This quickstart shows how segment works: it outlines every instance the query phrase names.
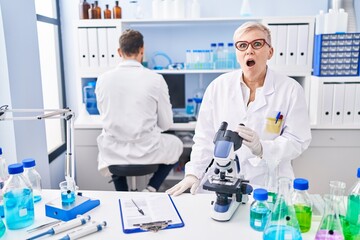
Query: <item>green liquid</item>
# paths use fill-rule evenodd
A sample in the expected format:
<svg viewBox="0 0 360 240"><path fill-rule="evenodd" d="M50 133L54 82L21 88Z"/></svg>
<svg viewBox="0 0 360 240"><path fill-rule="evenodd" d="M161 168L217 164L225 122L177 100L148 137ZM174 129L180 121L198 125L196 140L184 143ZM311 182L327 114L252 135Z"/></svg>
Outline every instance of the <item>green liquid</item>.
<svg viewBox="0 0 360 240"><path fill-rule="evenodd" d="M297 218L299 223L300 229L301 232L304 233L309 231L311 227L311 223L312 213L311 207L304 205L300 204L296 204L294 205L296 216Z"/></svg>
<svg viewBox="0 0 360 240"><path fill-rule="evenodd" d="M346 219L348 222L348 227L347 231L348 235L345 235L345 239L348 240L360 240L360 225L359 227L360 221L360 196L358 195L350 195L348 198L348 202Z"/></svg>
<svg viewBox="0 0 360 240"><path fill-rule="evenodd" d="M345 238L345 240L352 240L357 239L356 236L352 236L351 228L352 230L352 226L349 223L344 216L340 215L339 218L339 219L341 226L338 226L334 223L336 223L336 218L335 220L334 215L328 215L323 223L321 227L321 229L334 230L341 230L338 228L342 228L342 231ZM354 232L357 227L356 226L354 230L353 230Z"/></svg>

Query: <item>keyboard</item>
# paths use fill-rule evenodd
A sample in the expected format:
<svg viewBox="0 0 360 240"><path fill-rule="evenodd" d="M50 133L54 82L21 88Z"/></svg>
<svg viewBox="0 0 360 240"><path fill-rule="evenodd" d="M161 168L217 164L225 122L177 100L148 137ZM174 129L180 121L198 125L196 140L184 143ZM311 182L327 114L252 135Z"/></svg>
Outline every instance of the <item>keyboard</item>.
<svg viewBox="0 0 360 240"><path fill-rule="evenodd" d="M176 123L187 123L191 121L196 121L196 118L192 116L173 116L173 122Z"/></svg>

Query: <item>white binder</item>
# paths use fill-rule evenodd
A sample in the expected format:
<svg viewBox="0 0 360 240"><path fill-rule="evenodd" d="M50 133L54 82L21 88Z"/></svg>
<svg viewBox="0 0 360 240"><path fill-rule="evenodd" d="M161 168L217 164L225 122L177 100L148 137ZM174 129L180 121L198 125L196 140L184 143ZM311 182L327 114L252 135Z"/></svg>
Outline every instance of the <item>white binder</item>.
<svg viewBox="0 0 360 240"><path fill-rule="evenodd" d="M358 84L360 83L356 84L355 102L354 119L354 124L356 125L360 125L360 84Z"/></svg>
<svg viewBox="0 0 360 240"><path fill-rule="evenodd" d="M333 107L333 111L332 124L335 125L339 125L343 124L344 105L345 93L345 84L343 83L336 83L334 85Z"/></svg>
<svg viewBox="0 0 360 240"><path fill-rule="evenodd" d="M344 110L343 123L346 124L353 124L354 120L355 101L356 85L356 84L349 82L348 81L345 85L345 91L344 106Z"/></svg>
<svg viewBox="0 0 360 240"><path fill-rule="evenodd" d="M287 25L278 25L277 30L277 41L275 53L276 55L276 64L279 65L285 65L286 63L286 56L287 34Z"/></svg>
<svg viewBox="0 0 360 240"><path fill-rule="evenodd" d="M89 59L88 44L88 40L87 29L85 28L80 28L78 29L79 49L79 63L80 68L88 68L89 66Z"/></svg>
<svg viewBox="0 0 360 240"><path fill-rule="evenodd" d="M95 28L88 28L88 34L89 52L89 57L90 67L99 67L98 47L97 34L97 29Z"/></svg>
<svg viewBox="0 0 360 240"><path fill-rule="evenodd" d="M274 49L274 53L272 57L268 62L268 65L271 66L276 64L276 56L277 48L276 50L277 38L277 25L269 25L268 27L271 33L272 42L271 44Z"/></svg>
<svg viewBox="0 0 360 240"><path fill-rule="evenodd" d="M297 65L305 65L307 64L308 52L308 30L309 26L307 24L305 25L298 25L298 35L297 33L298 38L297 47L298 45L297 54Z"/></svg>
<svg viewBox="0 0 360 240"><path fill-rule="evenodd" d="M297 61L297 56L298 32L298 26L296 25L288 25L287 30L287 42L286 55L287 53L286 60L286 65L295 65Z"/></svg>
<svg viewBox="0 0 360 240"><path fill-rule="evenodd" d="M98 45L99 55L99 66L102 67L107 67L108 65L108 61L107 38L107 33L106 28L97 28Z"/></svg>
<svg viewBox="0 0 360 240"><path fill-rule="evenodd" d="M116 28L107 28L107 32L108 50L108 54L109 66L115 66L119 61L118 49L119 47L119 39L120 35L118 34L117 33Z"/></svg>
<svg viewBox="0 0 360 240"><path fill-rule="evenodd" d="M334 84L323 84L323 89L322 102L321 107L322 105L321 112L321 123L324 124L331 124L332 122L332 118L333 102Z"/></svg>

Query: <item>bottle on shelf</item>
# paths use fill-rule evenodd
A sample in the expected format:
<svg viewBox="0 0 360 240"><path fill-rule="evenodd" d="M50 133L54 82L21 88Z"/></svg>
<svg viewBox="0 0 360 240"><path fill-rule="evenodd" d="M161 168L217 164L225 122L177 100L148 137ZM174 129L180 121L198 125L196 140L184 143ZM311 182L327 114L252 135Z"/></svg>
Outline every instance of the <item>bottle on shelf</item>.
<svg viewBox="0 0 360 240"><path fill-rule="evenodd" d="M329 9L328 13L325 14L324 29L324 33L327 34L334 34L336 32L337 20L337 14L333 9Z"/></svg>
<svg viewBox="0 0 360 240"><path fill-rule="evenodd" d="M233 43L228 43L227 49L228 53L227 60L227 68L230 69L235 69L236 67L236 63L237 63L235 50L234 45Z"/></svg>
<svg viewBox="0 0 360 240"><path fill-rule="evenodd" d="M213 70L214 69L216 69L217 53L217 44L215 43L211 43L210 47L211 61Z"/></svg>
<svg viewBox="0 0 360 240"><path fill-rule="evenodd" d="M99 5L98 6L98 1L95 1L95 7L94 5L96 12L96 19L101 19L101 9Z"/></svg>
<svg viewBox="0 0 360 240"><path fill-rule="evenodd" d="M89 19L89 12L88 12L90 8L90 4L85 0L81 0L79 6L79 18L82 19Z"/></svg>
<svg viewBox="0 0 360 240"><path fill-rule="evenodd" d="M352 240L355 239L360 239L360 225L359 227L360 221L360 168L358 168L357 171L357 178L358 178L354 185L350 190L347 201L347 209L346 220L348 221L351 234L352 238L348 238Z"/></svg>
<svg viewBox="0 0 360 240"><path fill-rule="evenodd" d="M104 19L111 19L111 14L112 16L111 11L109 8L109 4L106 4L105 7L106 7L104 11Z"/></svg>
<svg viewBox="0 0 360 240"><path fill-rule="evenodd" d="M279 190L276 202L274 207L270 215L264 230L263 235L263 240L284 239L300 240L302 239L298 222L296 216L295 210L292 203L291 194L291 179L283 177L279 179Z"/></svg>
<svg viewBox="0 0 360 240"><path fill-rule="evenodd" d="M340 8L338 13L337 22L337 27L336 32L341 33L345 33L347 32L348 20L348 15L343 8Z"/></svg>
<svg viewBox="0 0 360 240"><path fill-rule="evenodd" d="M251 16L252 14L251 8L250 5L250 1L248 0L243 0L242 3L241 9L240 12L240 16L245 17Z"/></svg>
<svg viewBox="0 0 360 240"><path fill-rule="evenodd" d="M115 1L115 6L113 8L113 18L116 19L121 19L122 17L122 10L120 6L119 5L119 1Z"/></svg>
<svg viewBox="0 0 360 240"><path fill-rule="evenodd" d="M253 194L254 200L250 207L250 227L257 231L263 231L264 229L270 213L271 211L267 202L268 197L268 193L266 189L259 188L254 190Z"/></svg>
<svg viewBox="0 0 360 240"><path fill-rule="evenodd" d="M220 42L219 44L218 42L218 46L216 52L217 57L216 62L216 69L222 69L226 68L224 67L226 59L224 51L224 43Z"/></svg>
<svg viewBox="0 0 360 240"><path fill-rule="evenodd" d="M33 192L30 184L23 174L24 169L22 163L18 163L14 164L10 164L8 167L8 171L10 175L9 179L6 181L3 192L4 201L5 219L8 229L19 229L24 228L34 223L34 211Z"/></svg>
<svg viewBox="0 0 360 240"><path fill-rule="evenodd" d="M199 18L201 17L200 10L200 4L198 0L192 0L191 7L191 18L194 19Z"/></svg>
<svg viewBox="0 0 360 240"><path fill-rule="evenodd" d="M92 3L91 6L88 11L89 19L97 19L97 11L95 7L95 4Z"/></svg>
<svg viewBox="0 0 360 240"><path fill-rule="evenodd" d="M193 99L192 98L188 98L190 99L187 99L186 112L187 115L193 116L195 113L195 104Z"/></svg>
<svg viewBox="0 0 360 240"><path fill-rule="evenodd" d="M309 184L307 179L300 178L296 178L293 182L293 186L294 190L292 197L297 219L299 223L300 229L301 232L304 233L309 231L311 227L312 213L312 203L310 199L309 195L307 191L309 187Z"/></svg>
<svg viewBox="0 0 360 240"><path fill-rule="evenodd" d="M42 190L41 177L40 175L35 168L36 164L35 159L29 158L27 158L22 161L24 169L24 175L27 179L31 185L33 192L34 203L38 202L42 199L41 194Z"/></svg>
<svg viewBox="0 0 360 240"><path fill-rule="evenodd" d="M152 18L155 19L159 19L161 18L160 11L162 11L162 9L160 9L160 7L161 1L159 0L152 0Z"/></svg>
<svg viewBox="0 0 360 240"><path fill-rule="evenodd" d="M0 148L0 217L4 217L4 209L3 198L3 194L2 192L5 182L8 178L9 177L6 168L7 170L7 166L5 158L3 157L2 148ZM1 225L0 227L0 236L1 234Z"/></svg>
<svg viewBox="0 0 360 240"><path fill-rule="evenodd" d="M319 14L317 16L316 14L315 30L315 34L317 35L322 34L324 33L324 29L325 15L323 10L320 10Z"/></svg>

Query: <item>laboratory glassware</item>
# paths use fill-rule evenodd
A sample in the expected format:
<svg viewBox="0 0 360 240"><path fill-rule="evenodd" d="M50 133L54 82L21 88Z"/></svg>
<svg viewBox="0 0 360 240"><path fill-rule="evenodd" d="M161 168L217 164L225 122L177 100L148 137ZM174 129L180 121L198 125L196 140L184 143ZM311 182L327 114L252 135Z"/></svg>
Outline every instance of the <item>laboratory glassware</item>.
<svg viewBox="0 0 360 240"><path fill-rule="evenodd" d="M267 204L268 193L266 189L259 188L254 190L253 194L254 200L250 207L250 225L254 230L259 231L263 231L264 229L270 213L271 212L268 203Z"/></svg>
<svg viewBox="0 0 360 240"><path fill-rule="evenodd" d="M342 240L344 239L341 225L338 212L339 212L338 206L338 202L334 200L332 196L328 194L327 194L323 197L325 204L324 213L318 229L315 238L315 240Z"/></svg>
<svg viewBox="0 0 360 240"><path fill-rule="evenodd" d="M293 185L294 190L292 196L292 201L294 205L296 216L298 220L301 232L304 233L309 231L311 227L312 213L312 204L311 200L307 191L309 187L309 183L307 179L299 178L298 178L294 180Z"/></svg>
<svg viewBox="0 0 360 240"><path fill-rule="evenodd" d="M2 218L0 218L0 238L3 236L6 231L6 227L4 223Z"/></svg>
<svg viewBox="0 0 360 240"><path fill-rule="evenodd" d="M92 3L90 8L88 9L88 13L89 19L97 19L97 11L94 4Z"/></svg>
<svg viewBox="0 0 360 240"><path fill-rule="evenodd" d="M194 101L192 98L188 98L190 99L187 99L186 112L187 115L192 116L193 116L195 112L195 108Z"/></svg>
<svg viewBox="0 0 360 240"><path fill-rule="evenodd" d="M276 202L265 227L263 234L263 240L283 240L288 239L297 240L301 240L302 238L294 207L292 203L291 194L291 179L285 177L281 177L278 182L279 186L279 190Z"/></svg>
<svg viewBox="0 0 360 240"><path fill-rule="evenodd" d="M33 190L34 203L35 203L41 200L41 194L42 190L41 177L40 175L35 168L36 164L34 159L30 158L26 159L25 159L22 161L24 169L24 175L30 183Z"/></svg>
<svg viewBox="0 0 360 240"><path fill-rule="evenodd" d="M273 168L275 169L270 169L269 167L267 177L268 177L267 182L268 200L267 200L271 210L273 209L275 203L277 198L278 186L278 167Z"/></svg>
<svg viewBox="0 0 360 240"><path fill-rule="evenodd" d="M61 195L62 204L64 205L71 204L75 201L76 197L76 189L75 182L73 181L67 182L69 181L63 181L59 184Z"/></svg>
<svg viewBox="0 0 360 240"><path fill-rule="evenodd" d="M345 236L345 240L352 239L350 240L360 239L360 168L358 168L357 171L357 176L358 180L355 183L353 187L352 187L348 196L347 205L347 209L346 220L348 221L349 225L349 230L351 234L351 238L347 238L347 236Z"/></svg>
<svg viewBox="0 0 360 240"><path fill-rule="evenodd" d="M8 171L10 175L9 179L6 182L3 191L4 202L5 218L6 224L9 229L19 229L24 228L34 223L34 211L33 192L30 184L23 174L24 169L22 163L17 163L15 164L10 164L8 167Z"/></svg>
<svg viewBox="0 0 360 240"><path fill-rule="evenodd" d="M0 217L4 217L4 213L3 196L2 189L3 189L5 182L8 178L8 174L6 170L7 168L6 160L5 159L2 155L2 148L0 148Z"/></svg>
<svg viewBox="0 0 360 240"><path fill-rule="evenodd" d="M98 6L98 1L95 1L95 5L96 15L96 19L101 19L101 9L99 5Z"/></svg>
<svg viewBox="0 0 360 240"><path fill-rule="evenodd" d="M85 0L81 0L79 6L79 15L80 19L89 19L89 15L88 12L90 8L90 4Z"/></svg>
<svg viewBox="0 0 360 240"><path fill-rule="evenodd" d="M105 7L106 7L104 11L104 19L111 19L111 10L109 8L109 4L106 4Z"/></svg>
<svg viewBox="0 0 360 240"><path fill-rule="evenodd" d="M121 19L122 15L122 10L120 6L119 5L119 1L115 1L115 6L113 8L113 18L116 19Z"/></svg>

